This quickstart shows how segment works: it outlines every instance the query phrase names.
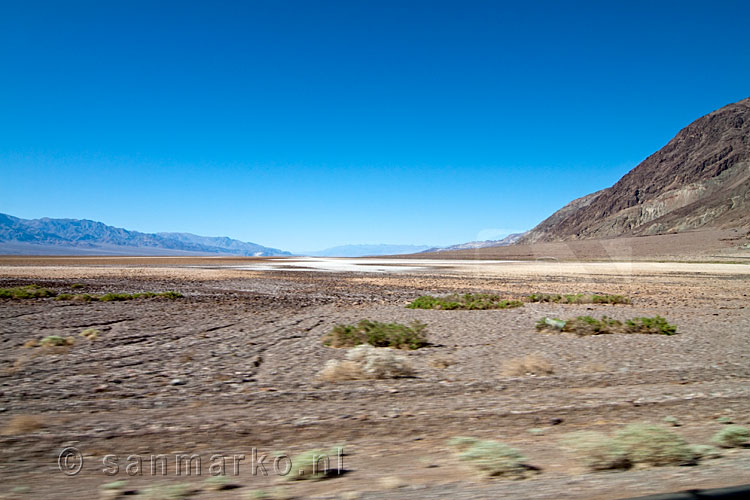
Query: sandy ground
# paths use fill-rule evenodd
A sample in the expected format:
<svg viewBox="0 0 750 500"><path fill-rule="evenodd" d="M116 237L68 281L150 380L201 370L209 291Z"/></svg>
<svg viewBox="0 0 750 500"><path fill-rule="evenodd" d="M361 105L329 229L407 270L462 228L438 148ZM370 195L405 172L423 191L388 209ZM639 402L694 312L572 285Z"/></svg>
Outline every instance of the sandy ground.
<svg viewBox="0 0 750 500"><path fill-rule="evenodd" d="M659 422L674 415L683 425L674 429L691 442L704 444L723 426L716 419L724 416L740 424L750 424L750 266L742 264L623 262L392 262L396 266L419 267L395 272L330 271L323 258L312 272L284 259L87 258L0 258L0 288L36 283L67 294L177 290L186 296L178 300L145 299L125 302L85 303L47 299L0 301L0 445L0 475L5 498L99 498L99 485L119 479L135 492L180 482L194 486L194 498L251 498L260 489L299 498L620 498L680 489L727 486L750 482L750 449L737 449L694 467L664 467L600 473L585 472L558 444L562 434L583 429L612 432L631 422ZM404 353L418 374L414 378L376 381L322 382L316 375L327 360L343 358L345 351L324 347L319 339L336 324L364 319L405 322L420 320L428 325L430 347ZM631 306L529 304L517 309L489 311L430 311L405 309L404 304L423 293L491 291L514 299L536 291L619 293L633 298ZM445 441L465 435L502 441L519 449L540 473L524 481L485 480L457 459ZM542 316L570 317L583 314L621 318L660 314L678 326L678 336L614 335L583 337L537 334L533 324ZM343 446L345 474L321 482L287 481L273 472L273 454ZM511 361L532 353L547 359L555 373L545 376L508 376L502 371ZM223 455L234 489L218 492L205 491L211 455ZM58 470L58 453L69 445L81 451L84 462L81 473L69 477ZM200 454L202 476L175 475L175 453ZM48 335L75 336L74 346L55 350L23 346ZM150 474L149 457L167 454L170 468L166 476ZM251 467L252 450L270 457L267 477ZM125 468L131 455L146 461L143 475L129 476ZM237 268L272 262L283 262L281 269L249 271ZM95 342L77 336L85 328L98 328L102 333ZM120 470L110 477L112 460L103 462L106 455L115 455ZM232 456L246 455L233 476Z"/></svg>

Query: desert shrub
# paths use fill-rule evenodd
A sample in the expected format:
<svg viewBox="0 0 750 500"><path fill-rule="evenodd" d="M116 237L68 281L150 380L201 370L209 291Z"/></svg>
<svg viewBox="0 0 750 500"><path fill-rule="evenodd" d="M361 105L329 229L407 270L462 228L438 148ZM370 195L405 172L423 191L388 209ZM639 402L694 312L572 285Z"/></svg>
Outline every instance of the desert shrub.
<svg viewBox="0 0 750 500"><path fill-rule="evenodd" d="M602 433L585 431L566 434L561 441L561 445L579 459L584 465L593 470L628 468L632 465L641 464L654 466L673 465L688 465L694 463L703 456L710 456L710 450L691 446L675 432L659 426L647 424L630 424L612 437Z"/></svg>
<svg viewBox="0 0 750 500"><path fill-rule="evenodd" d="M592 470L604 470L629 468L631 464L626 452L618 442L605 434L591 431L580 431L564 435L560 444L587 467Z"/></svg>
<svg viewBox="0 0 750 500"><path fill-rule="evenodd" d="M417 349L427 345L426 334L426 325L417 321L412 322L409 326L396 323L383 323L364 319L355 325L336 325L323 339L324 344L331 347L354 347L361 344L367 344L377 347L390 347L402 349Z"/></svg>
<svg viewBox="0 0 750 500"><path fill-rule="evenodd" d="M0 434L5 435L13 435L26 434L42 428L45 426L43 421L38 417L31 415L16 415L7 423Z"/></svg>
<svg viewBox="0 0 750 500"><path fill-rule="evenodd" d="M454 294L443 297L425 296L421 296L410 303L405 307L415 309L440 309L444 310L463 309L471 310L504 309L518 307L523 305L522 301L502 299L500 296L493 294L467 293L465 294Z"/></svg>
<svg viewBox="0 0 750 500"><path fill-rule="evenodd" d="M690 449L694 455L695 459L712 459L721 458L722 455L720 450L712 446L706 445L690 445Z"/></svg>
<svg viewBox="0 0 750 500"><path fill-rule="evenodd" d="M52 335L44 338L39 341L39 345L43 347L57 347L73 345L75 341L72 337L64 337L56 335Z"/></svg>
<svg viewBox="0 0 750 500"><path fill-rule="evenodd" d="M453 439L448 442L457 449L459 459L468 462L472 466L488 476L504 476L518 479L525 477L530 468L524 463L525 459L518 450L496 441L462 437Z"/></svg>
<svg viewBox="0 0 750 500"><path fill-rule="evenodd" d="M630 319L624 322L604 316L599 320L590 316L579 316L573 319L563 320L556 318L541 318L536 325L537 330L545 332L559 332L574 333L580 336L620 333L658 334L667 335L676 335L676 326L669 324L664 318L657 316L652 318L642 317Z"/></svg>
<svg viewBox="0 0 750 500"><path fill-rule="evenodd" d="M203 482L205 490L212 491L221 491L226 490L234 488L228 477L224 475L219 475L217 476L213 476L208 478Z"/></svg>
<svg viewBox="0 0 750 500"><path fill-rule="evenodd" d="M71 289L78 289L83 288L86 286L83 284L79 283L75 283L70 286Z"/></svg>
<svg viewBox="0 0 750 500"><path fill-rule="evenodd" d="M569 304L630 304L630 299L621 295L612 295L584 294L580 293L574 294L557 294L535 293L527 296L524 301L535 303L542 302Z"/></svg>
<svg viewBox="0 0 750 500"><path fill-rule="evenodd" d="M0 298L15 299L28 299L41 298L54 297L57 293L37 285L28 285L22 287L8 288L0 289Z"/></svg>
<svg viewBox="0 0 750 500"><path fill-rule="evenodd" d="M319 375L324 380L334 382L339 381L369 379L382 379L397 378L413 376L414 371L406 358L397 354L391 349L373 347L369 345L361 345L348 351L345 360L329 360Z"/></svg>
<svg viewBox="0 0 750 500"><path fill-rule="evenodd" d="M176 500L188 498L194 494L195 490L191 485L183 483L174 484L157 486L151 487L143 491L144 498L148 500Z"/></svg>
<svg viewBox="0 0 750 500"><path fill-rule="evenodd" d="M131 294L121 293L108 293L99 297L98 296L98 300L102 302L131 300L136 297Z"/></svg>
<svg viewBox="0 0 750 500"><path fill-rule="evenodd" d="M89 328L84 330L78 335L92 341L96 340L101 333L98 329L93 328Z"/></svg>
<svg viewBox="0 0 750 500"><path fill-rule="evenodd" d="M727 425L726 427L718 432L713 436L712 441L718 445L725 448L740 447L750 444L750 430L749 428L737 425Z"/></svg>
<svg viewBox="0 0 750 500"><path fill-rule="evenodd" d="M635 464L639 463L656 466L676 464L681 465L694 463L696 457L687 442L675 432L660 426L645 424L630 424L616 434L615 439L617 443L624 451L631 462Z"/></svg>
<svg viewBox="0 0 750 500"><path fill-rule="evenodd" d="M516 358L506 361L501 370L501 375L506 376L521 376L530 375L534 376L547 375L554 373L553 365L546 359L540 356L534 354L530 354L520 358Z"/></svg>
<svg viewBox="0 0 750 500"><path fill-rule="evenodd" d="M336 450L328 451L318 449L316 450L309 450L302 453L291 458L292 467L290 473L285 477L290 480L318 480L326 478L334 471L335 464L331 463L336 460Z"/></svg>
<svg viewBox="0 0 750 500"><path fill-rule="evenodd" d="M668 416L663 419L664 423L666 423L674 427L680 427L681 425L680 420L673 416Z"/></svg>
<svg viewBox="0 0 750 500"><path fill-rule="evenodd" d="M676 326L670 324L662 317L656 316L651 318L645 317L634 318L625 322L627 333L638 333L655 334L672 335L676 334Z"/></svg>

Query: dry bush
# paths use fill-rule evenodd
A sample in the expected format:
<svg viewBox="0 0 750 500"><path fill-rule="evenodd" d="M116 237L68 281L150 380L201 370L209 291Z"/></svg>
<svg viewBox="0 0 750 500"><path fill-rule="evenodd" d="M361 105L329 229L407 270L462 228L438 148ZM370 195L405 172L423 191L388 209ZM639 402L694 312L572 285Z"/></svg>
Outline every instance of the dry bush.
<svg viewBox="0 0 750 500"><path fill-rule="evenodd" d="M697 448L688 444L680 435L673 431L660 426L647 424L630 424L613 436L597 432L582 431L568 434L561 439L561 444L589 469L596 470L626 468L638 464L653 466L676 465L690 465L695 463L702 457L710 458L710 450Z"/></svg>
<svg viewBox="0 0 750 500"><path fill-rule="evenodd" d="M613 439L603 433L591 431L579 431L564 435L561 441L561 445L587 467L592 470L604 470L629 468L631 464L624 449Z"/></svg>
<svg viewBox="0 0 750 500"><path fill-rule="evenodd" d="M599 373L612 371L604 364L599 362L589 362L582 365L578 368L578 372L586 374L593 373Z"/></svg>
<svg viewBox="0 0 750 500"><path fill-rule="evenodd" d="M1 435L13 435L26 434L45 427L43 421L38 417L30 415L16 415L6 424L2 431Z"/></svg>
<svg viewBox="0 0 750 500"><path fill-rule="evenodd" d="M511 359L505 362L501 370L501 375L510 377L517 376L536 376L549 375L554 373L553 365L546 359L535 354L531 354L520 358Z"/></svg>
<svg viewBox="0 0 750 500"><path fill-rule="evenodd" d="M457 363L453 358L443 357L439 357L433 359L429 361L430 366L439 369L445 369Z"/></svg>
<svg viewBox="0 0 750 500"><path fill-rule="evenodd" d="M369 345L361 345L347 351L346 360L329 360L319 375L322 380L333 382L347 380L374 379L382 379L408 377L413 375L414 371L405 357L398 355L388 348L376 348Z"/></svg>
<svg viewBox="0 0 750 500"><path fill-rule="evenodd" d="M654 466L669 465L685 465L694 463L696 458L694 452L683 438L673 431L659 426L647 424L630 424L616 434L615 439L625 452L632 463L640 463Z"/></svg>
<svg viewBox="0 0 750 500"><path fill-rule="evenodd" d="M525 464L525 459L519 451L500 442L489 440L483 440L470 437L457 437L449 440L449 445L456 449L459 459L465 461L485 475L492 477L501 476L516 479L524 479L532 469Z"/></svg>
<svg viewBox="0 0 750 500"><path fill-rule="evenodd" d="M750 443L750 428L737 425L730 425L715 434L712 440L715 443L724 448L742 447Z"/></svg>
<svg viewBox="0 0 750 500"><path fill-rule="evenodd" d="M91 341L95 341L99 336L101 333L101 331L95 328L87 328L80 333L79 336L87 339Z"/></svg>

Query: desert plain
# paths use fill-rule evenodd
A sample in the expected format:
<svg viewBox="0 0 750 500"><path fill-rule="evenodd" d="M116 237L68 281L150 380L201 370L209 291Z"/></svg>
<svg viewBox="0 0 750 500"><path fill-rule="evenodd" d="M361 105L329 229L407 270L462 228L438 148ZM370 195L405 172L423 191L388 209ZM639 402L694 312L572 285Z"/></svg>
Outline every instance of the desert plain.
<svg viewBox="0 0 750 500"><path fill-rule="evenodd" d="M564 435L583 430L613 433L630 423L647 422L668 427L693 444L711 444L711 437L729 422L750 425L750 265L735 261L556 260L317 259L81 257L0 257L0 288L37 285L63 295L177 291L181 299L147 298L110 302L44 299L0 299L0 491L5 499L153 497L211 499L264 498L447 498L611 499L698 488L726 487L750 482L750 448L723 449L721 457L686 466L637 467L615 471L589 471L559 444ZM329 360L345 358L346 350L324 346L321 338L336 325L365 319L406 324L416 320L427 324L428 347L400 351L415 372L410 378L326 381L318 375ZM536 292L617 294L630 298L630 305L526 303L521 307L498 310L421 310L404 307L422 294L492 293L515 300ZM660 315L677 327L677 335L617 334L586 336L537 332L535 322L544 317L570 318L584 315L620 319ZM531 472L522 480L485 477L458 457L448 442L457 435L496 440L521 451ZM332 457L337 473L322 481L290 480L272 470L275 455L342 448L342 457ZM201 456L200 474L176 474L173 459L178 453ZM216 455L227 458L227 484L211 487L209 465ZM74 475L57 462L65 447L77 449L84 464ZM150 473L148 457L165 454L170 465L165 475ZM543 373L528 373L514 368L530 357L544 362ZM51 335L72 339L71 345L43 348L38 341ZM253 451L266 459L267 476L251 463ZM144 470L127 469L129 456L145 460ZM87 329L99 330L95 339L80 336ZM100 487L118 481L115 494ZM235 468L231 457L246 456Z"/></svg>

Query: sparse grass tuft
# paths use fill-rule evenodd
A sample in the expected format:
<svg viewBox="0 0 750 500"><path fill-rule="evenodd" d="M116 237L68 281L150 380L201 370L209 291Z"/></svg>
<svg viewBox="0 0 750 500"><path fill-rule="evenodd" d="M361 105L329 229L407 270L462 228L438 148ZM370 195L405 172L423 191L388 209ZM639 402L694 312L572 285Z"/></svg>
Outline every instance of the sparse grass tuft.
<svg viewBox="0 0 750 500"><path fill-rule="evenodd" d="M525 459L518 450L496 441L462 437L453 439L448 442L457 449L459 459L468 462L482 473L492 477L499 476L521 479L525 477L530 469L525 463Z"/></svg>
<svg viewBox="0 0 750 500"><path fill-rule="evenodd" d="M28 285L22 287L8 288L0 289L0 298L11 299L29 299L53 297L57 294L55 292L37 285Z"/></svg>
<svg viewBox="0 0 750 500"><path fill-rule="evenodd" d="M558 294L534 293L525 298L525 302L538 303L543 302L567 304L630 304L630 299L621 295L613 295L583 294L579 293L575 294Z"/></svg>
<svg viewBox="0 0 750 500"><path fill-rule="evenodd" d="M500 296L493 294L468 293L464 294L454 294L443 297L436 297L428 295L422 296L409 303L406 307L414 309L436 309L447 310L462 309L471 310L504 309L518 307L523 305L522 301L502 299Z"/></svg>
<svg viewBox="0 0 750 500"><path fill-rule="evenodd" d="M718 445L724 448L742 447L750 444L750 428L737 425L728 425L713 436L712 441Z"/></svg>
<svg viewBox="0 0 750 500"><path fill-rule="evenodd" d="M390 347L402 349L417 349L427 345L426 334L426 325L417 321L412 322L409 326L396 323L383 323L364 319L355 325L337 325L322 339L325 345L336 348L347 347L354 347L361 344L367 344L377 347Z"/></svg>
<svg viewBox="0 0 750 500"><path fill-rule="evenodd" d="M522 358L517 358L511 359L504 363L500 373L504 376L512 377L517 376L540 376L554 374L554 367L547 359L534 354L530 354Z"/></svg>
<svg viewBox="0 0 750 500"><path fill-rule="evenodd" d="M675 335L677 327L668 323L664 318L657 316L652 318L644 317L634 318L624 322L604 316L599 320L590 316L579 316L573 319L563 320L556 318L541 318L536 325L536 329L543 332L558 332L573 333L580 336L620 333L629 333Z"/></svg>
<svg viewBox="0 0 750 500"><path fill-rule="evenodd" d="M414 376L414 371L408 362L408 359L395 353L392 349L376 348L369 345L361 345L348 351L345 360L329 360L319 375L322 380L333 382L351 380L400 378Z"/></svg>

